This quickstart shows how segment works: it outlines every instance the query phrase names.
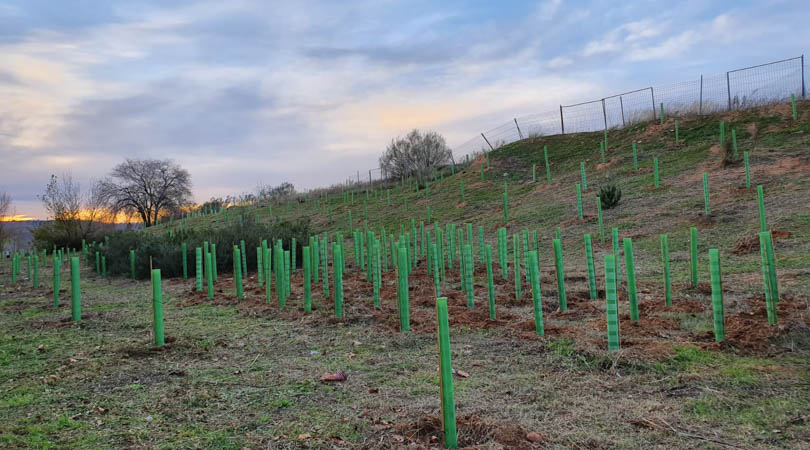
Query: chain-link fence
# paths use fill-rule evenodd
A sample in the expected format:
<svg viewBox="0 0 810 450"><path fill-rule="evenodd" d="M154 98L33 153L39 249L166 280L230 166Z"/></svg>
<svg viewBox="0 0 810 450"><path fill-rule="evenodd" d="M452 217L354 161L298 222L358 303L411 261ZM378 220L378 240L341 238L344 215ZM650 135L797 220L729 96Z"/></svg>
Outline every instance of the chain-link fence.
<svg viewBox="0 0 810 450"><path fill-rule="evenodd" d="M621 128L631 124L658 119L662 111L665 117L695 114L705 114L742 109L789 101L792 95L801 98L806 98L805 73L808 69L802 56L729 71L723 74L705 77L701 75L696 79L664 86L653 86L610 96L601 99L569 105L560 105L558 109L515 118L504 124L477 135L452 149L454 163L460 163L486 152L525 138L561 134L598 131ZM347 179L347 185L380 182L387 178L383 170L379 168L368 171L367 179L362 171Z"/></svg>

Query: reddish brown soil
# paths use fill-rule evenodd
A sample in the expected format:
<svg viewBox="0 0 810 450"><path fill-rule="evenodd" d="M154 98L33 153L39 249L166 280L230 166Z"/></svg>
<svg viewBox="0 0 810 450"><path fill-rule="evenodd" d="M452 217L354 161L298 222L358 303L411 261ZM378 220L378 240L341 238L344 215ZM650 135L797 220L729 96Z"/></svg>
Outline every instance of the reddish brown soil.
<svg viewBox="0 0 810 450"><path fill-rule="evenodd" d="M695 287L680 285L673 286L673 306L667 307L662 297L660 286L639 284L639 321L630 321L626 290L619 290L621 347L635 357L655 359L671 354L676 345L696 344L711 348L719 347L759 353L774 352L777 347L776 339L795 327L808 325L808 309L806 301L786 295L778 305L779 325L768 328L763 296L740 302L726 302L726 342L719 346L714 343L713 333L695 334L682 327L680 319L691 315L711 318L710 285L704 282ZM598 291L598 299L590 300L585 276L574 274L566 277L567 311L560 311L556 290L554 270L542 272L541 280L545 337L536 336L532 311L531 288L523 279L521 297L516 299L513 273L510 269L510 279L503 279L499 266L494 266L494 289L496 296L496 319L489 318L485 268L479 265L475 270L474 307L468 309L466 294L459 289L458 265L446 269L447 281L443 284L441 294L447 298L450 324L453 329L479 330L496 329L521 339L571 338L579 350L592 351L606 348L606 325L603 289ZM220 276L213 299L208 299L206 292L194 292L193 281L186 282L189 289L183 296L181 306L191 306L203 303L235 306L238 312L253 316L272 316L313 326L342 323L365 324L391 334L400 333L395 274L392 270L383 274L380 294L381 306L374 308L372 284L365 279L367 273L353 269L350 263L344 276L344 318L333 317L334 299L324 297L321 283L312 283L312 314L303 311L302 271L297 271L292 278L292 291L285 307L280 309L274 289L269 303L265 299L265 287L258 287L255 276L249 276L245 282L245 299L235 298L233 278ZM435 294L432 276L427 275L424 263L420 263L409 277L410 332L420 334L433 334L436 329ZM330 271L330 289L335 285Z"/></svg>
<svg viewBox="0 0 810 450"><path fill-rule="evenodd" d="M463 416L457 418L457 432L459 448L465 448L496 445L504 448L521 449L538 448L548 438L538 432L535 438L539 442L532 442L527 437L529 433L516 424L488 423L476 416ZM392 445L412 445L442 448L443 431L442 420L439 416L424 416L414 422L394 425L395 434L391 435Z"/></svg>

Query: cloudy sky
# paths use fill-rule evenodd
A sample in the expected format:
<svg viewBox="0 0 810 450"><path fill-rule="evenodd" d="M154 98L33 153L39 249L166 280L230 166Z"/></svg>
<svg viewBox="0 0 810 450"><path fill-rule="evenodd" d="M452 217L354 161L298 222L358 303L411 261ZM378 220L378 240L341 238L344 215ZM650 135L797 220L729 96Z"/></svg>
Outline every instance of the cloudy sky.
<svg viewBox="0 0 810 450"><path fill-rule="evenodd" d="M249 191L259 185L289 181L304 189L343 181L357 172L366 177L389 140L415 127L436 130L455 148L477 134L516 117L643 86L660 85L804 53L810 41L810 11L805 0L713 1L500 1L301 1L215 0L211 1L1 0L0 13L0 189L11 193L18 213L43 218L44 213L37 199L51 175L70 171L80 182L103 176L126 157L174 159L191 172L197 200Z"/></svg>

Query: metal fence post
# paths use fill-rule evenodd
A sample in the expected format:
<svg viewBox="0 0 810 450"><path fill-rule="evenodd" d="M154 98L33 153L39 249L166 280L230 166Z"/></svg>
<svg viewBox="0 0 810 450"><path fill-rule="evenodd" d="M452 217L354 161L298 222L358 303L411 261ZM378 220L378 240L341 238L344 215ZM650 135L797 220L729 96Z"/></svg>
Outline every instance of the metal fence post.
<svg viewBox="0 0 810 450"><path fill-rule="evenodd" d="M652 109L653 115L653 120L657 119L656 118L656 111L655 104L654 91L653 87L648 88L651 90Z"/></svg>
<svg viewBox="0 0 810 450"><path fill-rule="evenodd" d="M622 122L622 127L625 127L625 120L623 108L623 102L621 94L619 97L620 103L621 112Z"/></svg>
<svg viewBox="0 0 810 450"><path fill-rule="evenodd" d="M728 103L728 109L730 112L731 108L731 103L730 84L730 80L729 73L731 72L727 72L727 83Z"/></svg>
<svg viewBox="0 0 810 450"><path fill-rule="evenodd" d="M699 115L702 115L702 110L703 90L703 75L701 74L700 78L700 82L699 109Z"/></svg>
<svg viewBox="0 0 810 450"><path fill-rule="evenodd" d="M801 65L802 85L802 98L806 98L805 79L805 71L804 56L802 53L801 58Z"/></svg>
<svg viewBox="0 0 810 450"><path fill-rule="evenodd" d="M523 138L522 133L520 129L517 121L515 117L514 119L513 119L517 129L519 136L519 137L522 141Z"/></svg>
<svg viewBox="0 0 810 450"><path fill-rule="evenodd" d="M563 109L561 104L560 106L560 112L561 130L561 134L565 134L564 128Z"/></svg>
<svg viewBox="0 0 810 450"><path fill-rule="evenodd" d="M607 130L606 110L605 105L605 100L604 98L601 100L603 111L604 129Z"/></svg>
<svg viewBox="0 0 810 450"><path fill-rule="evenodd" d="M490 142L489 142L486 137L482 132L481 135L485 141L494 152L494 149Z"/></svg>

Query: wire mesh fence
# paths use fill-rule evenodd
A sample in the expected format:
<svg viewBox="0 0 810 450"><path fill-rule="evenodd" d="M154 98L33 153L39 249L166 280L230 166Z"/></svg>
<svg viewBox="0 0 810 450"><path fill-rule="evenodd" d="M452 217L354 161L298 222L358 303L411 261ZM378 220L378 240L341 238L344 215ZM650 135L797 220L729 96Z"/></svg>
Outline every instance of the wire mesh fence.
<svg viewBox="0 0 810 450"><path fill-rule="evenodd" d="M569 105L560 105L559 110L552 110L514 118L508 122L475 136L452 149L454 163L460 163L486 152L525 138L561 134L617 129L644 121L657 120L662 111L665 117L716 113L790 101L792 94L799 98L806 98L805 74L808 69L802 56L729 71L723 74L708 76L701 75L695 79L667 85L647 87L590 101ZM350 177L347 181L361 184L367 182L384 181L387 177L382 168L368 170L368 178L363 179L358 171L357 177Z"/></svg>

